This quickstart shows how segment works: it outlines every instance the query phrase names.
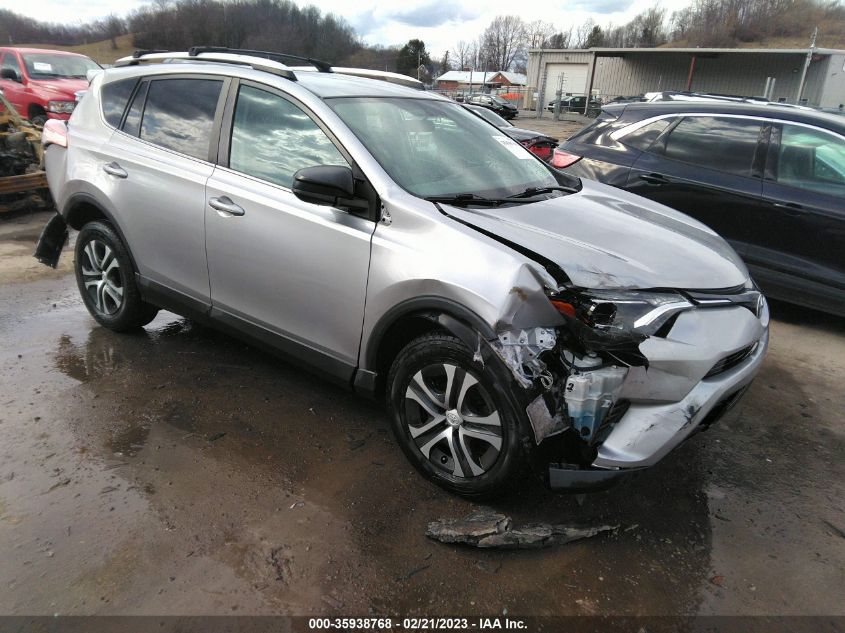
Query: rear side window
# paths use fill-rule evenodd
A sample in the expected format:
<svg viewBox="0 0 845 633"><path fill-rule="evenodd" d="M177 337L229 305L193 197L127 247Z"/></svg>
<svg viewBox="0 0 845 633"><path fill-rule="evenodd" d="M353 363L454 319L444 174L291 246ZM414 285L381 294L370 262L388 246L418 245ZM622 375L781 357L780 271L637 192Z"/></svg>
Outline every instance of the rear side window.
<svg viewBox="0 0 845 633"><path fill-rule="evenodd" d="M103 85L101 91L101 101L103 114L107 122L114 127L119 127L124 111L134 88L137 82L137 78L132 78L113 82Z"/></svg>
<svg viewBox="0 0 845 633"><path fill-rule="evenodd" d="M149 142L174 151L203 160L208 160L209 144L216 109L223 82L219 80L197 79L164 79L150 81L140 129L140 138Z"/></svg>
<svg viewBox="0 0 845 633"><path fill-rule="evenodd" d="M715 170L742 176L750 176L761 130L761 123L757 121L731 118L709 117L686 117L670 132L665 145L665 157Z"/></svg>
<svg viewBox="0 0 845 633"><path fill-rule="evenodd" d="M620 141L625 145L643 151L648 150L661 133L675 120L671 118L657 120L644 126L624 136Z"/></svg>

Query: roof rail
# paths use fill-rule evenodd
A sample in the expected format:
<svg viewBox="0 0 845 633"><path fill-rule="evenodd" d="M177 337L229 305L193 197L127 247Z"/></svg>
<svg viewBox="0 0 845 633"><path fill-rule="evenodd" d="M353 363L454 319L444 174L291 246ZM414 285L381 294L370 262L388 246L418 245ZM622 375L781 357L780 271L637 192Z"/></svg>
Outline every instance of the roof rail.
<svg viewBox="0 0 845 633"><path fill-rule="evenodd" d="M169 51L162 49L141 49L139 50L135 50L132 54L133 58L137 59L145 55L153 54L158 53L165 53Z"/></svg>
<svg viewBox="0 0 845 633"><path fill-rule="evenodd" d="M115 63L116 67L134 66L143 63L161 63L195 61L233 64L250 67L254 69L267 72L293 81L297 80L293 70L281 62L266 57L260 58L254 55L239 54L228 50L224 52L186 52L148 51L137 51L131 56L120 58Z"/></svg>
<svg viewBox="0 0 845 633"><path fill-rule="evenodd" d="M321 72L332 72L332 65L328 62L309 57L277 52L248 49L244 49L210 46L194 46L189 49L189 55L194 56L205 53L224 53L259 57L282 63L285 63L281 60L291 60L305 62L315 67Z"/></svg>

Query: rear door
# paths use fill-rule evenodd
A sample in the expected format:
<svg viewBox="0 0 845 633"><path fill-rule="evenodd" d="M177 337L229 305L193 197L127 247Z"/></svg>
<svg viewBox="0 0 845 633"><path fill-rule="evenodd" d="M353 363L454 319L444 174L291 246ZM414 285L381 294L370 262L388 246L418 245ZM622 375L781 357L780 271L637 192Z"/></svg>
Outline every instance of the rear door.
<svg viewBox="0 0 845 633"><path fill-rule="evenodd" d="M753 221L760 209L762 190L762 172L770 127L758 119L722 116L694 116L686 115L665 130L650 147L636 159L628 176L627 189L690 215L707 225L727 240L740 255L745 255L754 233Z"/></svg>
<svg viewBox="0 0 845 633"><path fill-rule="evenodd" d="M789 287L795 287L796 292L812 294L819 298L829 294L838 295L838 301L845 306L845 138L828 131L800 124L784 123L774 125L763 190L763 209L757 226L758 236L748 253L748 261L761 283L777 290L775 294L790 292Z"/></svg>
<svg viewBox="0 0 845 633"><path fill-rule="evenodd" d="M351 165L351 158L310 110L284 93L263 85L243 81L232 89L223 126L219 163L208 183L205 213L207 254L214 316L298 357L335 378L348 382L356 365L363 321L371 242L376 222L341 209L305 203L290 191L295 171L317 165ZM221 202L236 213L220 210Z"/></svg>
<svg viewBox="0 0 845 633"><path fill-rule="evenodd" d="M165 75L142 80L124 117L120 131L114 133L109 144L110 155L100 166L109 182L110 196L120 215L119 219L132 250L146 292L166 292L202 312L209 304L209 288L204 233L205 185L213 170L210 153L216 150L216 141L212 140L216 116L221 115L225 99L224 88L230 80L210 75Z"/></svg>

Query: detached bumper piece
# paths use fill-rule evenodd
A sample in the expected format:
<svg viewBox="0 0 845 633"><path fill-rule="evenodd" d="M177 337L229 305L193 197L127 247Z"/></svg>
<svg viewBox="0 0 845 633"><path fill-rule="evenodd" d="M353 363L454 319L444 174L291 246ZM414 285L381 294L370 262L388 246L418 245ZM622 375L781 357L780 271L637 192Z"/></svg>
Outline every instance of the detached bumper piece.
<svg viewBox="0 0 845 633"><path fill-rule="evenodd" d="M63 217L57 213L51 219L44 228L40 236L33 256L40 262L53 268L56 268L62 251L68 239L68 232L67 225Z"/></svg>

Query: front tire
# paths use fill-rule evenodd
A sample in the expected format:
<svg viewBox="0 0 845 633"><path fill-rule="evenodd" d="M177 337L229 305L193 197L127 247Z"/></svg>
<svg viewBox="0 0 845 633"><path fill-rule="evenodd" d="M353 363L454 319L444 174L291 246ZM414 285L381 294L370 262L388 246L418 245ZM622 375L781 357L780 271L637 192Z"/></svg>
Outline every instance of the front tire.
<svg viewBox="0 0 845 633"><path fill-rule="evenodd" d="M122 332L143 327L155 318L158 308L144 302L135 281L135 271L126 248L112 227L103 221L95 221L87 224L82 228L77 238L75 250L75 270L78 287L86 307L95 320L103 326L114 331Z"/></svg>
<svg viewBox="0 0 845 633"><path fill-rule="evenodd" d="M488 496L502 492L513 485L525 471L525 447L522 430L524 426L514 394L514 383L505 373L475 360L472 352L458 339L448 334L434 333L417 338L406 346L395 359L388 376L388 406L394 434L407 457L421 474L446 490L467 497Z"/></svg>

